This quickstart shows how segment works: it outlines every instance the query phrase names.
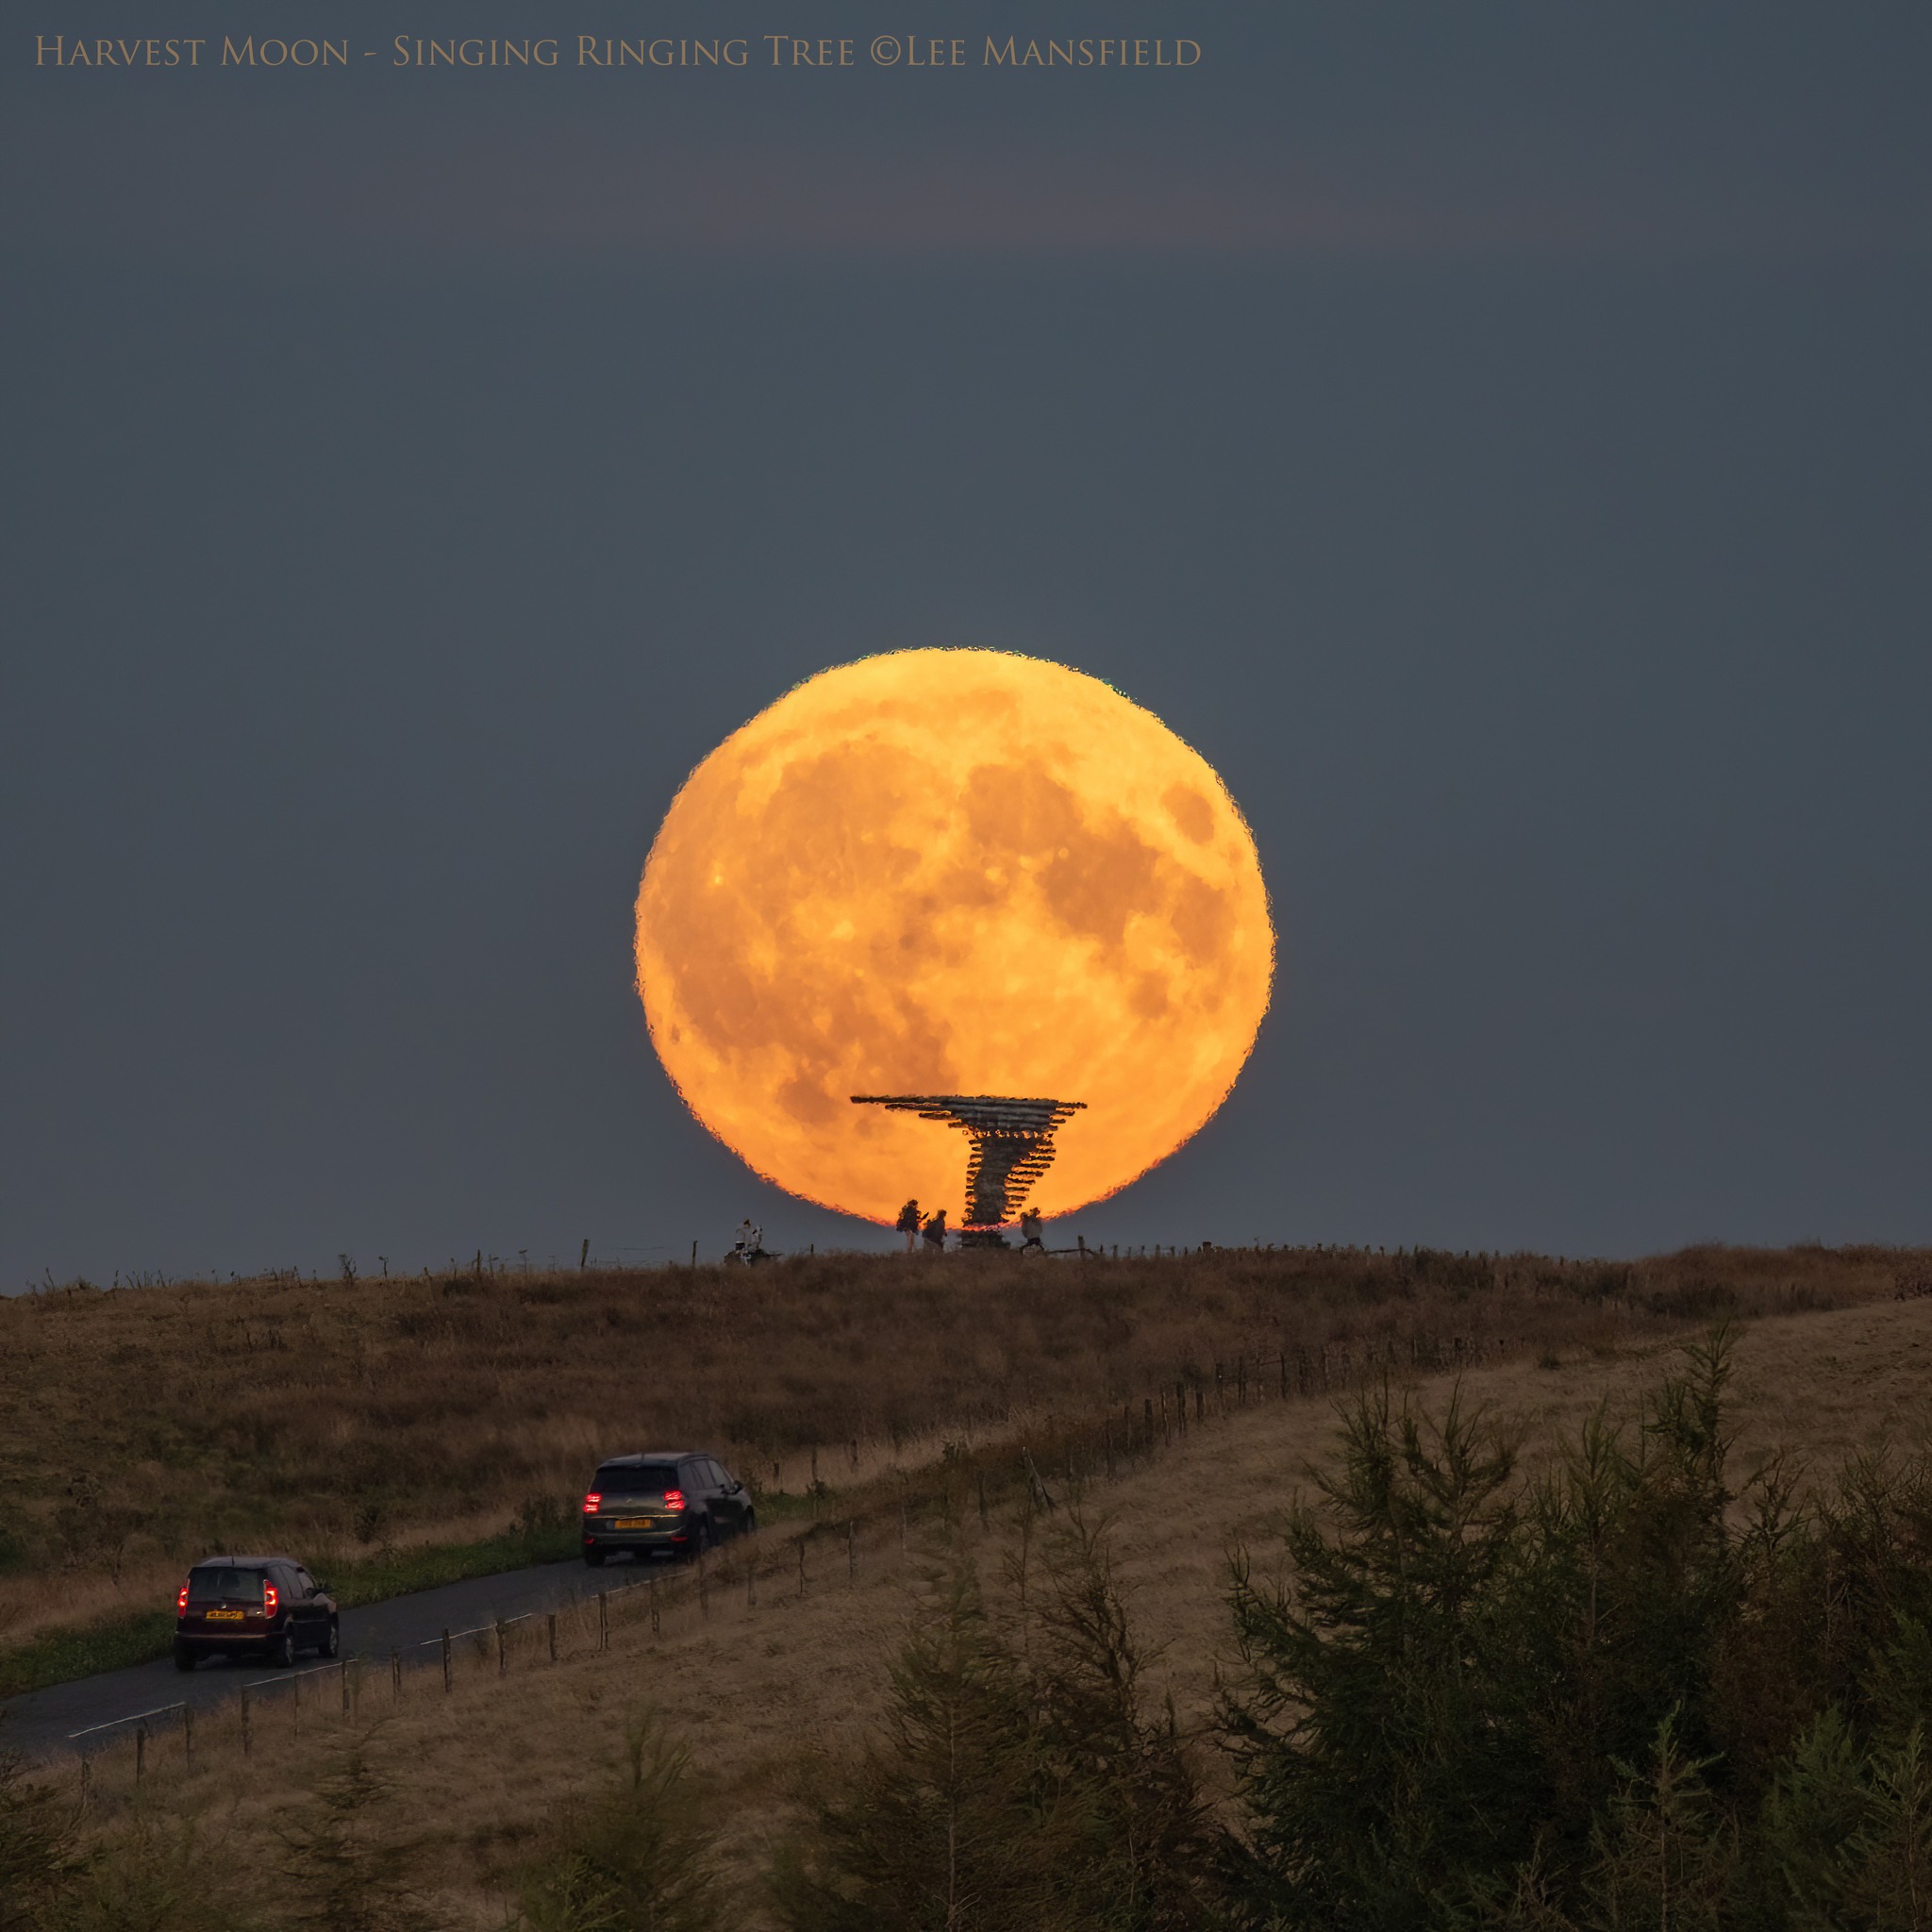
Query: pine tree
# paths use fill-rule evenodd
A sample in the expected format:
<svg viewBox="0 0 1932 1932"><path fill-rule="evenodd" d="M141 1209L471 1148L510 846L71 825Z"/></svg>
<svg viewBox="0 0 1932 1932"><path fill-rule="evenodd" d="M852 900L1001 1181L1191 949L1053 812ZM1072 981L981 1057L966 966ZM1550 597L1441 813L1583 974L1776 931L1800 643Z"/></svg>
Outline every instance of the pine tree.
<svg viewBox="0 0 1932 1932"><path fill-rule="evenodd" d="M1239 1880L1245 1922L1353 1932L1402 1932L1440 1917L1439 1895L1463 1889L1465 1870L1511 1863L1528 1854L1536 1771L1528 1740L1501 1725L1489 1636L1500 1576L1519 1540L1510 1451L1456 1397L1436 1426L1391 1404L1387 1389L1363 1398L1346 1419L1342 1472L1321 1481L1321 1507L1296 1507L1286 1537L1295 1571L1291 1587L1271 1590L1257 1583L1245 1557L1237 1557L1231 1607L1251 1688L1226 1700L1223 1715L1252 1823Z"/></svg>
<svg viewBox="0 0 1932 1932"><path fill-rule="evenodd" d="M520 1890L522 1924L531 1932L715 1932L726 1923L717 1864L717 1838L705 1822L702 1799L691 1775L688 1749L669 1739L655 1719L645 1715L627 1727L625 1776L591 1802L567 1809L554 1824L552 1847L526 1870Z"/></svg>

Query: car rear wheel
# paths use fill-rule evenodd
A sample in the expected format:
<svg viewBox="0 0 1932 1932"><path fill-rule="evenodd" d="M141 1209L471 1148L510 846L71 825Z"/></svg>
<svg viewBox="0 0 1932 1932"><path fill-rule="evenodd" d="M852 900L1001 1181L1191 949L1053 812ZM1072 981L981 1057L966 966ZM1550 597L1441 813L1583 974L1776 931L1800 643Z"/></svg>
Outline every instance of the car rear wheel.
<svg viewBox="0 0 1932 1932"><path fill-rule="evenodd" d="M742 1524L742 1533L748 1535L755 1534L758 1528L756 1512L752 1510L746 1510Z"/></svg>
<svg viewBox="0 0 1932 1932"><path fill-rule="evenodd" d="M317 1656L330 1660L340 1655L340 1634L338 1618L331 1616L320 1640L315 1647Z"/></svg>
<svg viewBox="0 0 1932 1932"><path fill-rule="evenodd" d="M292 1633L286 1629L269 1641L268 1661L278 1668L291 1667L295 1658L295 1650Z"/></svg>
<svg viewBox="0 0 1932 1932"><path fill-rule="evenodd" d="M175 1670L186 1673L193 1671L199 1659L199 1654L192 1645L178 1641L174 1646L173 1654Z"/></svg>

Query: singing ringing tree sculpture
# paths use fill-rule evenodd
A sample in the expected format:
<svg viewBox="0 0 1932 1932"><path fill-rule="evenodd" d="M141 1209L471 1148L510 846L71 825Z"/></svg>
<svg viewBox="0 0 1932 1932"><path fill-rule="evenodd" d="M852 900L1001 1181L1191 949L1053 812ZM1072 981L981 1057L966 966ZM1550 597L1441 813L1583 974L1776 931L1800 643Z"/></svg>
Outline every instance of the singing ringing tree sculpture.
<svg viewBox="0 0 1932 1932"><path fill-rule="evenodd" d="M1014 1219L1029 1190L1050 1166L1054 1155L1053 1135L1058 1124L1087 1104L1048 1099L950 1095L854 1095L853 1105L877 1105L963 1129L972 1141L967 1173L968 1208L960 1237L963 1247L1006 1247L1000 1229Z"/></svg>

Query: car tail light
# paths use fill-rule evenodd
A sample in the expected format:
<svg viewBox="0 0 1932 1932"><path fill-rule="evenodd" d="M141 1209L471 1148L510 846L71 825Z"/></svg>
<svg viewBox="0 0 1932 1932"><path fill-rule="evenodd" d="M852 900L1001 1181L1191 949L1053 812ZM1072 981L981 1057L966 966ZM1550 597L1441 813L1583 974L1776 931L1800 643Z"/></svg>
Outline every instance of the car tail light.
<svg viewBox="0 0 1932 1932"><path fill-rule="evenodd" d="M176 1595L177 1614L185 1614L187 1609L189 1595L189 1586L184 1582Z"/></svg>
<svg viewBox="0 0 1932 1932"><path fill-rule="evenodd" d="M681 1491L674 1489L666 1491L664 1495L663 1506L667 1511L682 1511L686 1507L684 1495Z"/></svg>
<svg viewBox="0 0 1932 1932"><path fill-rule="evenodd" d="M586 1515L597 1513L602 1502L602 1493L593 1491L584 1495L583 1511Z"/></svg>
<svg viewBox="0 0 1932 1932"><path fill-rule="evenodd" d="M274 1617L278 1609L278 1593L275 1586L265 1583L263 1589L263 1612L266 1617Z"/></svg>

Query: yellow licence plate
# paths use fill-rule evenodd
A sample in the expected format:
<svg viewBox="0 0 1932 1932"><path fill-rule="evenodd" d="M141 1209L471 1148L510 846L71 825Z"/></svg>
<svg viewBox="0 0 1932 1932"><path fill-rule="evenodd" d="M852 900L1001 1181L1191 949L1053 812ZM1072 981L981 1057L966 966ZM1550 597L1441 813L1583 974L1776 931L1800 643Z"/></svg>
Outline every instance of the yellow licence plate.
<svg viewBox="0 0 1932 1932"><path fill-rule="evenodd" d="M239 1609L213 1609L204 1613L208 1621L242 1621L245 1613Z"/></svg>
<svg viewBox="0 0 1932 1932"><path fill-rule="evenodd" d="M655 1527L655 1520L649 1517L615 1518L613 1524L614 1528L620 1530L633 1530L649 1529Z"/></svg>

